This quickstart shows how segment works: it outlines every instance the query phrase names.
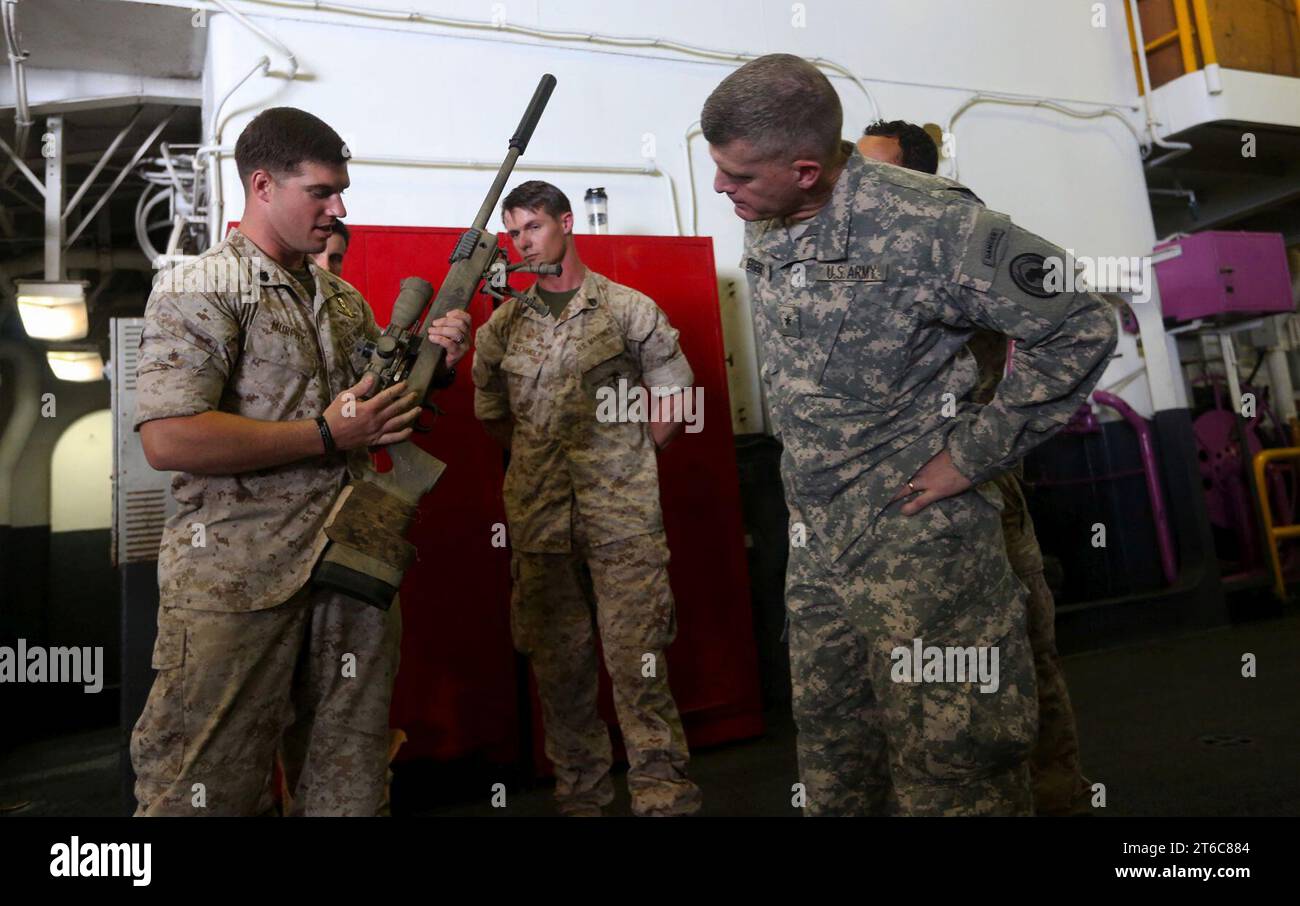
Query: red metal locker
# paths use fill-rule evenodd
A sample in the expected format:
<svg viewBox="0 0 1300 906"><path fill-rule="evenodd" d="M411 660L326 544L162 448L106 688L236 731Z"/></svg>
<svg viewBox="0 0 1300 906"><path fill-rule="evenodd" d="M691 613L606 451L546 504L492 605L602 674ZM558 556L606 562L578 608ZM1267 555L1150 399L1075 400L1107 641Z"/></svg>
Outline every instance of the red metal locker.
<svg viewBox="0 0 1300 906"><path fill-rule="evenodd" d="M692 746L709 745L762 733L761 709L748 580L712 245L706 237L578 236L578 248L588 266L655 299L681 333L681 343L704 393L703 431L681 435L660 457L660 481L666 531L672 554L670 577L678 610L678 638L668 651L669 676ZM472 352L459 367L456 385L434 396L445 413L418 443L448 464L447 472L423 504L413 539L421 553L402 588L403 646L391 723L409 734L401 758L430 757L445 760L476 753L498 761L516 760L520 736L515 664L509 633L509 550L490 546L493 525L504 522L501 452L473 417ZM352 237L343 274L369 301L381 326L387 323L401 278L415 274L438 285L448 269L448 257L460 229L350 226ZM470 309L476 329L491 313L491 299L479 295ZM613 729L617 726L602 669L602 710ZM535 755L542 766L540 724L534 723ZM522 289L533 278L517 278L513 284ZM516 258L506 236L501 243Z"/></svg>

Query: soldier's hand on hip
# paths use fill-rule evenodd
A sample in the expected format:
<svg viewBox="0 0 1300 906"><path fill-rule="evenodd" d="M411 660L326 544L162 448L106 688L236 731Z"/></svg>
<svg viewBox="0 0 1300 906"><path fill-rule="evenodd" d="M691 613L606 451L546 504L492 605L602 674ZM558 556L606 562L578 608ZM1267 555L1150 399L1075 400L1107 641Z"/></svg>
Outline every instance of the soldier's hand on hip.
<svg viewBox="0 0 1300 906"><path fill-rule="evenodd" d="M954 466L949 452L945 449L933 457L907 482L902 485L890 501L911 495L901 508L901 513L908 516L916 514L935 501L961 493L972 486L972 482Z"/></svg>
<svg viewBox="0 0 1300 906"><path fill-rule="evenodd" d="M472 324L470 316L465 310L453 310L447 315L431 322L428 334L429 341L443 347L446 351L446 366L451 369L465 355L469 348Z"/></svg>
<svg viewBox="0 0 1300 906"><path fill-rule="evenodd" d="M407 391L406 381L399 382L369 399L364 399L376 380L373 374L366 374L356 385L344 391L332 401L323 414L339 451L396 443L407 439L412 433L412 427L420 412L416 393Z"/></svg>

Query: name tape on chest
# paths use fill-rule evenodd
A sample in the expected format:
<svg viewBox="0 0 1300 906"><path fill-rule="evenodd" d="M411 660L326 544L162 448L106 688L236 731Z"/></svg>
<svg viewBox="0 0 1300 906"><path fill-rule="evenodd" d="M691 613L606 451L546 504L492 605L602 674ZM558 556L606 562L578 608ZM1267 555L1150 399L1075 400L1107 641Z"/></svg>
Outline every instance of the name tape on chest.
<svg viewBox="0 0 1300 906"><path fill-rule="evenodd" d="M814 270L816 280L832 282L881 283L886 282L888 269L886 264L856 263L828 263L820 266Z"/></svg>
<svg viewBox="0 0 1300 906"><path fill-rule="evenodd" d="M302 332L276 319L269 320L268 326L272 331L301 342L306 342L306 337Z"/></svg>

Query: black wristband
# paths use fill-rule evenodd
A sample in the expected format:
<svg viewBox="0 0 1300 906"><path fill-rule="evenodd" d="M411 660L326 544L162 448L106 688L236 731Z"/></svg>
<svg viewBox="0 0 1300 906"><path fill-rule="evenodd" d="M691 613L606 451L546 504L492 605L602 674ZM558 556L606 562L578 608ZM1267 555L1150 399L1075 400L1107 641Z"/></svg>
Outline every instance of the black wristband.
<svg viewBox="0 0 1300 906"><path fill-rule="evenodd" d="M315 418L316 425L320 434L324 447L324 453L327 455L336 452L337 448L327 421L323 415L320 415Z"/></svg>

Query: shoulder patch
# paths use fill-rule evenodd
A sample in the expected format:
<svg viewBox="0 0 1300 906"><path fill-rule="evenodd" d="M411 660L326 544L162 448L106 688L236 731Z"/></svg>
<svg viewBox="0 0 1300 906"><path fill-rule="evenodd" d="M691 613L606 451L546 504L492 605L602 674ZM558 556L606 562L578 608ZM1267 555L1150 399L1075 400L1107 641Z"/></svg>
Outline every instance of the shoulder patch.
<svg viewBox="0 0 1300 906"><path fill-rule="evenodd" d="M1064 251L1046 240L1015 225L1004 215L982 212L976 223L963 264L964 283L980 291L1000 296L1054 323L1058 323L1064 316L1075 294L1065 290L1065 282L1059 279L1068 263Z"/></svg>
<svg viewBox="0 0 1300 906"><path fill-rule="evenodd" d="M982 292L987 291L995 279L997 269L1007 253L1012 227L1010 217L987 209L980 209L977 214L966 245L965 254L962 261L959 280Z"/></svg>
<svg viewBox="0 0 1300 906"><path fill-rule="evenodd" d="M1008 268L1012 281L1023 291L1032 296L1043 299L1053 298L1060 293L1045 287L1044 280L1047 269L1045 257L1037 252L1025 252L1012 259Z"/></svg>

